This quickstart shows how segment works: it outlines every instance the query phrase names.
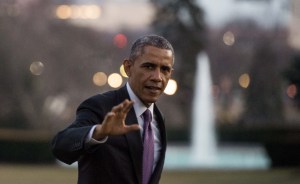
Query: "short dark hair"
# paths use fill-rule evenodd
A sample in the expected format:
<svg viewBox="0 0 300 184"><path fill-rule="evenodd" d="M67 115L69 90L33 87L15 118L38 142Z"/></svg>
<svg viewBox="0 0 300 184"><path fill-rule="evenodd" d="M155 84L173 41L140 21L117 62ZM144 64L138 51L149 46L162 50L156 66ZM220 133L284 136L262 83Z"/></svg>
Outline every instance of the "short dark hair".
<svg viewBox="0 0 300 184"><path fill-rule="evenodd" d="M173 63L175 58L174 51L174 50L171 44L168 40L161 36L155 35L147 35L142 37L141 37L134 42L131 48L130 57L129 55L129 60L133 61L139 56L143 54L143 51L144 47L149 46L153 46L158 48L163 49L171 50L173 57Z"/></svg>

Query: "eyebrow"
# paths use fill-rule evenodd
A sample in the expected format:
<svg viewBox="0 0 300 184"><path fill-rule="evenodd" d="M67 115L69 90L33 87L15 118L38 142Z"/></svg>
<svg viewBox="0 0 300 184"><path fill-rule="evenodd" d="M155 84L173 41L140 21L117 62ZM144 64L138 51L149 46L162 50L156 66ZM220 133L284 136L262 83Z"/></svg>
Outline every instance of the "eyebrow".
<svg viewBox="0 0 300 184"><path fill-rule="evenodd" d="M158 66L158 64L154 63L153 63L150 61L146 61L140 65L149 65ZM165 67L172 68L172 66L167 65L163 65L160 67Z"/></svg>
<svg viewBox="0 0 300 184"><path fill-rule="evenodd" d="M149 61L145 61L147 62L141 64L141 66L145 66L150 65L154 67L158 67L158 65ZM163 69L167 69L171 71L175 70L174 69L172 66L164 65L160 66L161 70L163 67Z"/></svg>

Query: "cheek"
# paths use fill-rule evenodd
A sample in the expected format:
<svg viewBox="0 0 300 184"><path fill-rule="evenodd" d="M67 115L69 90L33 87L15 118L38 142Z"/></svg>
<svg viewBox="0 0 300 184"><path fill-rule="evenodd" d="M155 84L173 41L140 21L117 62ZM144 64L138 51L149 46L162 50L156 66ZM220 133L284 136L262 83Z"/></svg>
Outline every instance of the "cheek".
<svg viewBox="0 0 300 184"><path fill-rule="evenodd" d="M170 78L171 77L165 77L163 80L164 86L166 86L167 85Z"/></svg>
<svg viewBox="0 0 300 184"><path fill-rule="evenodd" d="M131 77L130 78L131 82L137 87L135 88L140 88L144 85L141 84L143 84L145 80L145 76L139 73L132 73Z"/></svg>
<svg viewBox="0 0 300 184"><path fill-rule="evenodd" d="M135 80L137 80L141 82L145 81L146 79L147 81L147 77L148 79L150 75L148 73L144 72L136 72L134 78L135 76Z"/></svg>

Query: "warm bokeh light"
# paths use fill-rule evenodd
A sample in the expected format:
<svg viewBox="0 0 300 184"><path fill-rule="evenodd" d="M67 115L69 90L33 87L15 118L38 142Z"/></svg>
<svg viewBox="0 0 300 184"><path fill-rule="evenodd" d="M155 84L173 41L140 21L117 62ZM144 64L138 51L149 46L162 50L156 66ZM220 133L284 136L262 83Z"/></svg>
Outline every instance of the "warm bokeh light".
<svg viewBox="0 0 300 184"><path fill-rule="evenodd" d="M106 84L107 80L107 75L103 72L98 72L94 74L93 77L93 83L98 86L102 86Z"/></svg>
<svg viewBox="0 0 300 184"><path fill-rule="evenodd" d="M298 92L297 87L295 84L290 84L292 85L289 85L286 91L286 92L288 96L288 97L293 98L297 95L297 90Z"/></svg>
<svg viewBox="0 0 300 184"><path fill-rule="evenodd" d="M121 75L117 73L112 73L114 74L109 75L108 79L108 83L111 87L116 88L120 87L122 83L123 82L122 77Z"/></svg>
<svg viewBox="0 0 300 184"><path fill-rule="evenodd" d="M80 8L78 9L81 9L81 13L82 13L80 17L80 18L85 19L96 19L100 17L100 8L98 6L94 5L84 5L80 6L76 6Z"/></svg>
<svg viewBox="0 0 300 184"><path fill-rule="evenodd" d="M72 11L70 6L66 5L59 5L56 10L56 16L60 19L69 19L71 17Z"/></svg>
<svg viewBox="0 0 300 184"><path fill-rule="evenodd" d="M101 11L99 6L94 5L90 5L86 7L87 11L86 12L86 17L89 19L96 19L100 17Z"/></svg>
<svg viewBox="0 0 300 184"><path fill-rule="evenodd" d="M82 10L79 6L75 5L72 5L71 8L71 13L70 18L74 19L78 19L81 18L82 14Z"/></svg>
<svg viewBox="0 0 300 184"><path fill-rule="evenodd" d="M250 78L249 74L245 73L246 74L242 74L239 78L239 85L243 88L248 88L248 87L250 83Z"/></svg>
<svg viewBox="0 0 300 184"><path fill-rule="evenodd" d="M43 73L44 69L44 64L42 62L38 61L34 62L32 62L29 69L30 69L30 72L34 75L41 75Z"/></svg>
<svg viewBox="0 0 300 184"><path fill-rule="evenodd" d="M118 35L114 36L113 41L114 44L119 48L124 48L127 44L127 37L123 34L116 34Z"/></svg>
<svg viewBox="0 0 300 184"><path fill-rule="evenodd" d="M66 96L64 95L58 95L56 96L48 96L45 101L45 104L44 104L47 110L51 113L57 116L62 115L66 109L67 108L67 104L68 100Z"/></svg>
<svg viewBox="0 0 300 184"><path fill-rule="evenodd" d="M175 80L171 79L168 81L168 83L164 91L165 94L170 95L174 95L176 93L177 89L177 82Z"/></svg>
<svg viewBox="0 0 300 184"><path fill-rule="evenodd" d="M235 43L235 38L234 34L230 31L226 31L228 32L224 33L223 37L223 41L226 45L231 46Z"/></svg>
<svg viewBox="0 0 300 184"><path fill-rule="evenodd" d="M59 5L56 9L56 16L60 19L96 19L100 17L101 15L101 10L99 6L95 5Z"/></svg>
<svg viewBox="0 0 300 184"><path fill-rule="evenodd" d="M120 67L120 72L123 77L128 78L128 77L124 69L124 66L122 64Z"/></svg>

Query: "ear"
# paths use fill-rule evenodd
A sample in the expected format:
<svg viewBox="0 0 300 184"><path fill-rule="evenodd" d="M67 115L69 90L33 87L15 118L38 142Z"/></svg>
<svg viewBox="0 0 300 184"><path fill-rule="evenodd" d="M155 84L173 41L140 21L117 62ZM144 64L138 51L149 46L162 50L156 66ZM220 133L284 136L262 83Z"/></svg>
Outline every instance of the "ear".
<svg viewBox="0 0 300 184"><path fill-rule="evenodd" d="M130 68L131 68L133 63L131 63L133 62L127 59L126 58L123 62L123 64L124 70L127 76L130 77L131 75L131 73Z"/></svg>

